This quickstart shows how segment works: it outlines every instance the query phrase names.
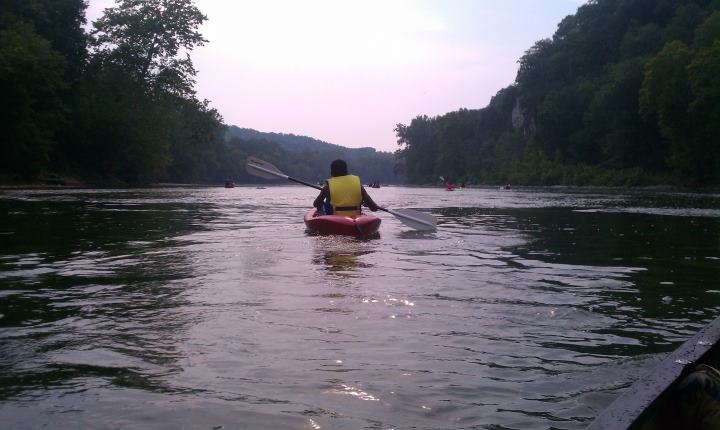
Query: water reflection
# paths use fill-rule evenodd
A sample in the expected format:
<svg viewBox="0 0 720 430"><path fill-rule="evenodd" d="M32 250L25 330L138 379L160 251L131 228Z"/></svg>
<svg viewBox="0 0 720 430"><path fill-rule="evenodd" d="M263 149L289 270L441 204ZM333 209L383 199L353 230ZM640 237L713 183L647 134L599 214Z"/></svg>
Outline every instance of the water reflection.
<svg viewBox="0 0 720 430"><path fill-rule="evenodd" d="M187 264L191 257L174 238L196 229L195 218L174 204L134 202L126 203L114 192L110 201L101 193L81 193L68 196L52 195L52 210L48 209L47 199L34 193L21 211L9 211L18 204L0 199L0 214L5 214L2 225L11 231L3 245L3 257L0 261L0 292L4 297L0 305L0 367L6 376L0 387L0 399L31 400L51 396L52 390L72 392L95 380L102 386L117 386L165 392L171 389L161 379L178 370L177 362L181 357L177 344L194 320L181 310L188 303L183 297L185 279L193 277L192 265Z"/></svg>
<svg viewBox="0 0 720 430"><path fill-rule="evenodd" d="M683 210L682 197L638 198L621 194L518 190L506 191L468 189L456 192L386 187L377 198L392 207L419 209L440 217L437 233L418 233L387 217L378 236L368 240L307 234L300 218L314 196L301 187L236 188L230 189L28 191L0 194L0 392L0 421L12 428L135 428L163 422L159 427L228 428L473 428L580 429L649 365L720 308L718 239L717 198L701 199L698 208ZM679 211L637 210L673 204ZM423 207L430 200L440 208Z"/></svg>
<svg viewBox="0 0 720 430"><path fill-rule="evenodd" d="M510 227L526 239L521 243L502 247L512 255L500 259L520 271L518 280L541 295L524 295L534 301L559 300L574 311L581 310L608 317L600 326L588 326L588 339L578 336L579 342L555 341L549 336L544 344L554 348L567 348L585 353L596 352L619 354L634 354L667 351L697 329L702 321L714 318L720 305L720 296L706 294L710 280L720 275L719 267L714 257L718 251L717 241L719 226L716 219L703 217L660 217L647 214L603 213L570 210L562 208L488 210L467 208L457 209L447 208L442 211L447 218L461 215L463 230L479 224L496 233ZM677 239L693 237L691 242ZM514 277L512 271L503 276ZM579 318L590 321L598 318Z"/></svg>
<svg viewBox="0 0 720 430"><path fill-rule="evenodd" d="M325 270L332 276L338 279L346 279L357 278L360 274L358 269L372 269L373 265L363 258L375 252L376 248L373 243L373 239L360 239L348 237L334 236L313 236L313 250L314 254L312 262L316 265L321 267Z"/></svg>
<svg viewBox="0 0 720 430"><path fill-rule="evenodd" d="M335 272L340 276L345 276L349 277L353 276L352 269L356 268L359 264L359 259L357 258L365 253L354 253L343 251L325 251L323 255L322 263L324 263L328 271ZM370 267L368 264L363 267Z"/></svg>

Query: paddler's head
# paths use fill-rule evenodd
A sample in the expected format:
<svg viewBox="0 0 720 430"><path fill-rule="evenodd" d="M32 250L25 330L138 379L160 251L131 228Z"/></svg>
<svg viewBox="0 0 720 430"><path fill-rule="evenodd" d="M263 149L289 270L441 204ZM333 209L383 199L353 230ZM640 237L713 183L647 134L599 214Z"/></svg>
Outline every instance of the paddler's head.
<svg viewBox="0 0 720 430"><path fill-rule="evenodd" d="M340 176L344 176L348 174L347 169L347 165L345 161L340 159L335 159L331 164L331 176L334 177Z"/></svg>

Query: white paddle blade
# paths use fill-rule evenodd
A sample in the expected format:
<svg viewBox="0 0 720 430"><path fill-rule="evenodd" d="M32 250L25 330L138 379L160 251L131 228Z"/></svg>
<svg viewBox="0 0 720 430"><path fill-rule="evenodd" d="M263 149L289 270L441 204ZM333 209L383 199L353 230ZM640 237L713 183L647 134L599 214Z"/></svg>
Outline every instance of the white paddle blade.
<svg viewBox="0 0 720 430"><path fill-rule="evenodd" d="M409 209L401 209L395 210L387 209L387 211L399 219L402 223L420 231L435 231L437 228L437 219L431 215L422 212Z"/></svg>
<svg viewBox="0 0 720 430"><path fill-rule="evenodd" d="M287 179L288 177L272 164L270 163L252 156L249 156L246 161L246 169L249 174L266 179L275 179L282 178Z"/></svg>

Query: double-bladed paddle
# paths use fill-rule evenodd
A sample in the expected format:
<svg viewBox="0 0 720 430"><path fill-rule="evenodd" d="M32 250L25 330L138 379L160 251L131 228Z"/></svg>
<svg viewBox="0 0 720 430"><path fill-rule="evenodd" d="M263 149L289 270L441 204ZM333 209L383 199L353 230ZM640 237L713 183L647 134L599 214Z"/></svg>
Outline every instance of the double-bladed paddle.
<svg viewBox="0 0 720 430"><path fill-rule="evenodd" d="M281 178L321 190L321 186L297 179L289 176L285 174L272 164L268 162L249 155L246 162L246 170L252 175L266 179L274 179ZM437 221L434 216L410 209L403 209L395 210L378 207L381 210L391 214L397 218L404 224L417 230L424 231L432 231L436 230Z"/></svg>

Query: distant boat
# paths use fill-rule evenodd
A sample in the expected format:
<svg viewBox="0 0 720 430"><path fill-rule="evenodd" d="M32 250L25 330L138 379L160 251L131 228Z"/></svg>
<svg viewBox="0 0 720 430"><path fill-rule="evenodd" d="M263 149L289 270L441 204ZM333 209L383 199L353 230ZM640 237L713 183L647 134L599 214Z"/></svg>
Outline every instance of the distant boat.
<svg viewBox="0 0 720 430"><path fill-rule="evenodd" d="M224 188L233 188L235 187L235 183L231 181L226 181L224 185Z"/></svg>
<svg viewBox="0 0 720 430"><path fill-rule="evenodd" d="M446 186L446 190L449 191L454 191L455 189L455 184L453 183L447 183Z"/></svg>

